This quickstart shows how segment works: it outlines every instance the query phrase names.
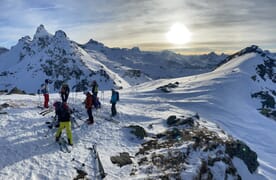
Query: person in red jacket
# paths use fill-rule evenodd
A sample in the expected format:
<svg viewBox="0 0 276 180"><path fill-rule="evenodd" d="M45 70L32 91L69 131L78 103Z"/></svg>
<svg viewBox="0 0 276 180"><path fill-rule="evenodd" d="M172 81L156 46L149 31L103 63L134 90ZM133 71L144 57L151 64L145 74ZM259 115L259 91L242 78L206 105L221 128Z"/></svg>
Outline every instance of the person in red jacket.
<svg viewBox="0 0 276 180"><path fill-rule="evenodd" d="M94 123L94 119L92 114L93 98L92 94L90 92L86 92L85 107L87 110L88 117L89 117L87 121L88 124L92 124Z"/></svg>
<svg viewBox="0 0 276 180"><path fill-rule="evenodd" d="M45 79L45 83L41 85L41 89L40 89L44 96L44 108L49 108L49 104L48 106L49 100L49 87L48 86L50 82L48 79Z"/></svg>

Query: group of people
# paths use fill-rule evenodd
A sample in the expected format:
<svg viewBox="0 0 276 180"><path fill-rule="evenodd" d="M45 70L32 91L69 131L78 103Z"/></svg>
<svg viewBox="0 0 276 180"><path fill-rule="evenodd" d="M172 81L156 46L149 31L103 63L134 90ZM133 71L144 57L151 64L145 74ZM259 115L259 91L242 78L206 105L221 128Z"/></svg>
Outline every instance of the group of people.
<svg viewBox="0 0 276 180"><path fill-rule="evenodd" d="M56 141L59 141L59 139L61 135L63 129L66 129L67 139L68 137L68 143L69 145L73 145L73 141L71 127L71 123L70 116L73 112L69 107L67 103L70 91L69 85L65 83L63 83L61 87L60 92L62 102L57 101L53 105L55 109L56 116L59 123L58 129L55 136L56 137ZM98 95L99 88L98 83L94 80L92 83L92 95L89 91L85 92L86 96L86 98L84 102L88 117L87 121L87 124L93 124L94 122L94 118L92 113L92 109L93 107L97 109L101 107L101 104L99 100ZM49 108L49 84L52 82L46 78L44 84L41 85L41 89L40 90L42 93L44 97L44 108ZM119 93L113 89L112 88L112 93L110 103L112 104L111 107L111 116L116 116L117 113L116 106L117 101L119 101Z"/></svg>

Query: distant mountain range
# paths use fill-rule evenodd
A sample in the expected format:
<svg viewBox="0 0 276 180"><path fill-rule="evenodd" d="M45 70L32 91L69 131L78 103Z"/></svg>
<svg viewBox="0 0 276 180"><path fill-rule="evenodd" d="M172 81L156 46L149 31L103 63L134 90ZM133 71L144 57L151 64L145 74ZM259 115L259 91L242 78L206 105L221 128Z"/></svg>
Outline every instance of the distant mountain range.
<svg viewBox="0 0 276 180"><path fill-rule="evenodd" d="M119 88L124 88L152 80L174 78L210 72L221 63L232 57L224 54L218 55L213 52L203 55L196 55L186 56L167 51L156 52L142 51L137 47L130 49L122 48L110 48L101 43L91 39L87 43L82 45L70 40L66 33L60 30L56 31L54 35L49 33L42 24L37 29L33 37L27 36L21 38L16 45L9 50L1 47L0 52L0 90L9 90L15 87L30 92L35 92L44 81L46 79L50 79L53 81L52 88L52 92L56 92L60 87L63 82L67 82L74 91L82 91L89 90L92 81L97 80L100 85L101 90L111 89L112 87Z"/></svg>
<svg viewBox="0 0 276 180"><path fill-rule="evenodd" d="M225 54L219 55L213 52L203 55L189 55L189 56L177 54L173 52L169 51L153 52L146 51L142 51L137 47L130 49L122 48L109 48L101 43L91 39L85 44L80 46L85 50L93 57L110 68L114 72L118 74L132 85L138 84L145 81L149 80L153 80L163 78L173 78L180 77L197 74L210 71L219 63L227 57Z"/></svg>

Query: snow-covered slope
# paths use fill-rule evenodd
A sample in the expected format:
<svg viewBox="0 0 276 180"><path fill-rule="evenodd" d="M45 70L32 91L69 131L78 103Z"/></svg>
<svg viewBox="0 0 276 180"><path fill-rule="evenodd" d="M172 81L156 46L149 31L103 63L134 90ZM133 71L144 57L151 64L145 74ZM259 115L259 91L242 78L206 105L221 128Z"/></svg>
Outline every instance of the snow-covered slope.
<svg viewBox="0 0 276 180"><path fill-rule="evenodd" d="M54 142L56 129L48 129L45 123L52 120L54 112L41 117L36 106L41 100L39 96L21 95L1 95L0 105L4 107L0 112L1 119L0 126L0 159L0 179L72 179L83 176L90 179L96 179L97 173L97 167L89 149L95 142L106 174L106 180L152 179L168 178L173 179L186 179L191 180L197 178L205 179L210 176L216 179L223 179L227 177L231 179L236 179L240 176L246 179L264 179L260 174L250 174L248 168L238 157L232 160L226 151L237 143L242 144L235 141L214 124L202 119L194 119L193 112L177 107L165 98L155 97L159 94L139 94L127 91L121 91L120 101L117 106L119 114L115 119L119 124L105 120L110 112L109 96L111 92L105 92L101 99L102 107L99 111L93 110L95 124L88 126L83 121L88 117L82 103L85 97L80 93L71 95L69 99L69 105L79 111L77 121L82 127L73 128L74 147L71 153L64 153L59 150L59 145ZM174 114L186 121L186 117L190 125L168 126L165 119ZM148 136L141 140L131 133L129 126L142 127L147 131ZM112 158L117 158L123 154L127 155L119 161L126 164L119 166L114 164ZM51 94L50 98L52 102L59 99L58 94ZM183 137L174 135L175 131L183 133ZM157 141L157 145L150 143ZM243 148L249 149L243 144ZM80 170L88 174L82 174ZM138 132L139 138L142 134ZM254 157L251 161L255 162ZM130 162L126 158L130 158Z"/></svg>
<svg viewBox="0 0 276 180"><path fill-rule="evenodd" d="M51 34L46 31L43 25L40 24L32 40L28 35L20 39L17 45L13 46L10 51L0 55L0 89L10 89L16 86L28 92L36 92L45 78L53 80L52 90L58 90L63 82L66 82L70 84L71 88L78 91L83 91L90 87L92 80L97 80L102 89L109 89L114 86L123 87L128 87L129 85L122 78L110 71L107 67L88 55L87 53L74 42L69 39L63 31L56 31L54 35Z"/></svg>
<svg viewBox="0 0 276 180"><path fill-rule="evenodd" d="M82 47L93 57L94 57L107 66L113 71L119 74L127 81L132 85L138 84L152 79L169 78L183 77L184 76L198 74L203 72L207 72L214 68L214 67L228 56L224 55L218 55L212 52L212 53L204 55L197 55L185 56L171 52L171 51L154 52L140 51L138 47L135 47L131 49L109 48L98 42L91 39L90 41L83 45L79 45Z"/></svg>
<svg viewBox="0 0 276 180"><path fill-rule="evenodd" d="M235 57L212 72L199 75L181 78L154 81L131 87L120 91L120 101L117 105L119 115L114 119L120 122L119 124L104 120L110 112L109 91L99 95L103 106L98 111L94 110L95 124L91 126L84 126L82 121L88 117L82 103L85 97L80 93L76 94L72 93L69 98L69 105L79 111L80 117L77 121L82 126L73 130L74 148L70 154L60 152L58 146L54 141L54 131L50 131L49 137L44 137L48 130L45 122L50 121L53 114L43 116L39 115L36 106L41 100L40 96L18 95L1 95L0 104L7 108L1 109L0 134L0 179L71 179L76 178L78 174L75 168L81 168L87 172L86 178L95 179L95 165L88 149L93 143L97 143L98 151L107 175L105 179L111 180L128 179L166 178L173 179L209 179L274 179L276 175L276 160L274 155L276 150L275 131L276 121L261 115L257 109L261 104L259 99L252 98L251 94L263 88L273 88L275 84L268 79L263 80L256 70L259 64L263 64L267 58L256 51ZM126 127L130 125L143 127L149 136L143 139L139 139L132 135ZM120 166L112 163L112 157L129 153L132 164ZM59 99L58 94L50 94L51 103ZM255 154L249 150L257 151L259 166L254 160ZM237 149L241 154L238 158L233 154ZM170 126L172 120L176 120L177 126ZM235 139L243 140L250 148ZM143 131L137 134L141 137ZM256 75L256 80L251 78ZM234 142L230 135L234 137ZM216 125L217 123L223 130Z"/></svg>
<svg viewBox="0 0 276 180"><path fill-rule="evenodd" d="M270 100L275 103L276 96L275 93L275 66L276 60L271 58L267 54L257 47L253 46L254 50L247 52L241 51L240 55L235 56L212 72L183 78L164 80L160 80L143 84L132 89L137 94L136 98L143 98L147 97L151 99L159 99L158 104L166 103L171 105L164 109L169 111L172 108L184 109L199 113L203 118L216 123L228 133L237 138L242 140L248 144L253 150L257 152L260 165L258 172L269 179L275 179L276 175L276 157L274 153L276 149L275 133L276 121L261 114L258 109L262 107L262 101L252 96L254 93L265 90L274 100ZM269 108L275 111L275 106ZM261 69L266 71L259 71Z"/></svg>

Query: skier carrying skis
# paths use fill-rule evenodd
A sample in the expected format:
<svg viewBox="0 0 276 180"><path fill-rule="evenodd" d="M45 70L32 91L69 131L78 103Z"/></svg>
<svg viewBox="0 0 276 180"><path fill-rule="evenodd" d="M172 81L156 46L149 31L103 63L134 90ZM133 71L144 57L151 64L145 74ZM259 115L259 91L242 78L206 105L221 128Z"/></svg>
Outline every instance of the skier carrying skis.
<svg viewBox="0 0 276 180"><path fill-rule="evenodd" d="M60 125L56 133L55 138L56 136L56 141L59 141L59 139L61 135L63 129L64 129L65 127L68 140L68 144L72 146L73 146L73 141L71 127L70 115L72 112L72 111L67 104L68 103L63 102L59 108L56 111L58 118L59 123L60 121Z"/></svg>
<svg viewBox="0 0 276 180"><path fill-rule="evenodd" d="M85 107L87 110L88 117L89 117L87 121L88 124L92 124L94 123L94 119L92 114L93 98L93 97L89 91L87 92L86 92Z"/></svg>
<svg viewBox="0 0 276 180"><path fill-rule="evenodd" d="M115 116L117 114L116 105L117 101L119 101L119 92L118 92L113 89L112 88L112 93L110 103L112 104L111 108L111 112L112 114L110 115Z"/></svg>
<svg viewBox="0 0 276 180"><path fill-rule="evenodd" d="M49 80L47 79L45 79L45 83L41 85L41 89L40 89L44 96L44 108L49 108L48 101L49 103L49 86L48 88Z"/></svg>
<svg viewBox="0 0 276 180"><path fill-rule="evenodd" d="M69 85L65 83L63 83L60 91L61 96L62 100L62 102L67 102L67 101L70 91Z"/></svg>

